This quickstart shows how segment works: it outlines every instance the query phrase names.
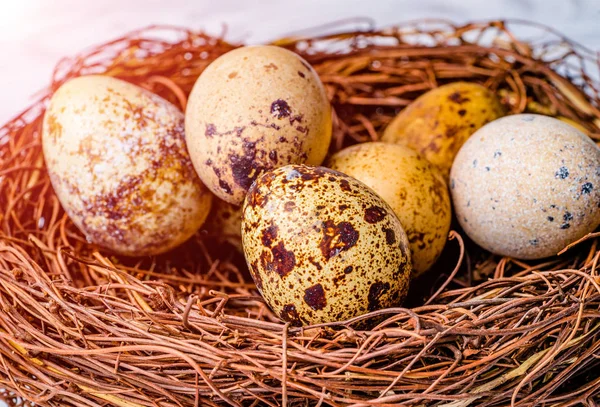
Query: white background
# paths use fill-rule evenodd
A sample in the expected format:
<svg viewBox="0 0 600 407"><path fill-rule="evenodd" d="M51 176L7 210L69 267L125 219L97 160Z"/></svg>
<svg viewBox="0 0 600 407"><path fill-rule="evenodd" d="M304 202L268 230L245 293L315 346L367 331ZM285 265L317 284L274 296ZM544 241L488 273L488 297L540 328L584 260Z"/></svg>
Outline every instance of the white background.
<svg viewBox="0 0 600 407"><path fill-rule="evenodd" d="M0 123L3 123L22 110L32 101L31 96L48 83L54 65L61 57L73 55L83 48L111 39L131 30L154 23L181 25L214 33L220 33L225 23L228 28L227 40L257 43L270 40L294 31L341 19L360 16L373 18L380 27L423 17L446 18L458 23L484 19L518 18L531 20L549 25L590 48L600 51L600 0L350 0L312 0L291 2L280 0L83 0L0 0Z"/></svg>
<svg viewBox="0 0 600 407"><path fill-rule="evenodd" d="M424 17L448 18L460 23L471 20L509 18L519 18L532 20L550 25L574 39L596 50L600 50L600 0L348 0L308 0L295 2L280 0L57 0L0 0L0 123L3 123L23 109L32 101L31 96L47 84L54 64L63 56L70 56L87 47L116 37L134 29L153 23L176 24L220 34L224 24L228 27L227 39L235 41L256 42L266 41L294 31L341 19L360 16L371 17L381 26Z"/></svg>

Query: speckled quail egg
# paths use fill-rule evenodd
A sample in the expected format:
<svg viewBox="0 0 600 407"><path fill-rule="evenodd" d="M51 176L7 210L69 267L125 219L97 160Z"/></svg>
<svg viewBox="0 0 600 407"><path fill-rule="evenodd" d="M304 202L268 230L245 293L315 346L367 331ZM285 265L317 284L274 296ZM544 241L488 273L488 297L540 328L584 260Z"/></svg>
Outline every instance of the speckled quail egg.
<svg viewBox="0 0 600 407"><path fill-rule="evenodd" d="M242 249L241 236L241 224L242 210L241 206L236 206L215 198L213 204L211 212L204 226L210 235L221 241L227 242L238 249L241 253Z"/></svg>
<svg viewBox="0 0 600 407"><path fill-rule="evenodd" d="M328 168L299 165L289 165L264 173L250 188L243 207L242 230L243 247L250 272L259 290L276 314L293 325L303 325L345 320L375 310L400 304L407 292L411 271L410 251L406 235L399 220L388 205L367 186L351 177Z"/></svg>
<svg viewBox="0 0 600 407"><path fill-rule="evenodd" d="M333 155L328 162L328 167L354 177L371 188L388 203L400 220L408 237L412 257L413 275L418 275L429 269L435 262L441 253L446 243L451 221L451 203L446 183L440 173L434 166L413 150L401 145L378 142L372 142L351 146Z"/></svg>
<svg viewBox="0 0 600 407"><path fill-rule="evenodd" d="M319 165L324 159L330 143L332 130L330 106L323 86L315 71L298 55L285 49L273 46L248 46L231 51L215 60L199 77L190 95L186 111L186 133L187 143L193 163L200 177L210 190L219 198L235 205L241 205L248 189L254 180L263 172L288 164Z"/></svg>
<svg viewBox="0 0 600 407"><path fill-rule="evenodd" d="M466 142L458 154L451 171L451 193L457 217L464 230L477 244L494 253L521 259L536 259L554 255L567 245L595 229L600 222L600 149L585 135L573 127L554 118L532 114L520 114L499 119L481 128Z"/></svg>
<svg viewBox="0 0 600 407"><path fill-rule="evenodd" d="M210 209L212 196L196 175L185 146L183 115L174 105L154 94L127 82L105 76L85 76L69 80L58 89L52 97L44 118L42 140L45 161L53 187L65 211L89 241L120 254L136 256L157 254L168 250L188 239L203 223Z"/></svg>
<svg viewBox="0 0 600 407"><path fill-rule="evenodd" d="M462 145L475 131L486 123L503 116L504 109L496 95L485 87L474 83L462 82L454 82L434 89L422 95L401 112L386 128L382 137L382 141L401 144L413 149L421 154L430 162L439 167L446 180L455 156Z"/></svg>

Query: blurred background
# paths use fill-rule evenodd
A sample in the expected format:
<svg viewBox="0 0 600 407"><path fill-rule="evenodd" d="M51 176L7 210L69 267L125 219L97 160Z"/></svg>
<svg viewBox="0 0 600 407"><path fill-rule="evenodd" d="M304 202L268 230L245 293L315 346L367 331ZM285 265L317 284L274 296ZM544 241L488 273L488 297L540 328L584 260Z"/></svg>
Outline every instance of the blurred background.
<svg viewBox="0 0 600 407"><path fill-rule="evenodd" d="M218 34L226 29L225 38L234 42L261 43L300 30L343 19L355 17L369 17L379 26L388 26L399 22L421 18L442 18L461 23L473 20L515 18L530 20L551 26L575 40L595 50L600 50L600 0L309 0L297 1L273 0L53 0L2 0L2 11L0 15L0 84L0 123L4 123L31 103L32 96L48 83L53 67L61 57L70 56L85 48L114 38L132 30L151 24L174 24Z"/></svg>

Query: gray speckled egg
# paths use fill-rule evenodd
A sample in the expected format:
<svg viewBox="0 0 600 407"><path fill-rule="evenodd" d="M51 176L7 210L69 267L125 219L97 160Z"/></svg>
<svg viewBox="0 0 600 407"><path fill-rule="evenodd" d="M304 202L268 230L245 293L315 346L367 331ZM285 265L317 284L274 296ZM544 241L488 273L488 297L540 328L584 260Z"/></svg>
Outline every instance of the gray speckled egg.
<svg viewBox="0 0 600 407"><path fill-rule="evenodd" d="M351 177L327 168L290 165L266 173L257 179L250 189L244 203L242 223L242 240L247 263L259 290L273 310L284 320L296 326L344 320L367 312L400 304L407 292L411 271L411 263L407 237L398 219L391 208L367 186Z"/></svg>
<svg viewBox="0 0 600 407"><path fill-rule="evenodd" d="M330 143L332 130L330 105L324 88L316 72L298 55L288 50L273 46L250 46L233 50L216 59L199 77L190 95L186 111L186 141L194 167L205 184L217 197L235 205L241 205L249 187L260 174L271 169L290 164L320 165L324 159Z"/></svg>
<svg viewBox="0 0 600 407"><path fill-rule="evenodd" d="M521 259L537 259L554 255L567 245L595 229L600 222L600 150L588 137L571 126L551 117L531 114L520 114L499 119L486 125L476 132L464 145L459 152L451 170L450 188L458 220L465 231L477 244L494 253Z"/></svg>

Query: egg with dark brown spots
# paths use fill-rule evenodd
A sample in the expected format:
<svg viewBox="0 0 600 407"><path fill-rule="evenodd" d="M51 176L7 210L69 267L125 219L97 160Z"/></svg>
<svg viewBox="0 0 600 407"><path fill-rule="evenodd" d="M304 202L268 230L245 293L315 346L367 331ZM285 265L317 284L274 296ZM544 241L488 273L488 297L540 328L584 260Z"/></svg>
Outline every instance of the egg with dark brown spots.
<svg viewBox="0 0 600 407"><path fill-rule="evenodd" d="M329 160L327 166L357 179L371 188L388 203L400 220L407 235L412 255L413 275L418 275L428 270L435 262L440 255L446 243L451 221L451 206L449 193L444 178L435 167L416 152L402 145L378 142L369 142L355 145L342 150L332 156Z"/></svg>
<svg viewBox="0 0 600 407"><path fill-rule="evenodd" d="M288 165L263 174L251 187L244 202L242 224L242 241L247 264L258 289L272 309L285 321L297 326L345 320L378 309L400 305L407 292L411 271L410 251L407 238L400 222L390 207L375 192L354 178L328 168L299 165Z"/></svg>
<svg viewBox="0 0 600 407"><path fill-rule="evenodd" d="M454 82L431 90L422 95L397 115L395 119L387 126L382 137L382 141L402 144L418 152L440 169L443 175L447 179L454 158L462 145L475 131L488 122L492 121L504 115L504 109L496 95L488 89L476 83L460 82Z"/></svg>
<svg viewBox="0 0 600 407"><path fill-rule="evenodd" d="M164 252L180 244L193 235L205 220L211 206L212 195L196 175L185 146L183 113L171 103L148 91L129 83L106 76L85 76L70 80L61 86L52 97L44 118L42 140L45 161L54 190L67 214L89 241L117 253L132 256L152 255Z"/></svg>
<svg viewBox="0 0 600 407"><path fill-rule="evenodd" d="M213 199L212 209L204 226L212 240L214 238L222 242L226 242L238 249L241 253L242 249L241 238L241 220L242 210L241 206L236 206L218 199Z"/></svg>
<svg viewBox="0 0 600 407"><path fill-rule="evenodd" d="M494 253L521 259L537 259L555 255L566 246L600 226L600 150L590 138L570 125L550 117L532 114L520 114L499 119L481 128L464 145L458 154L452 168L450 184L456 215L463 229L477 244Z"/></svg>
<svg viewBox="0 0 600 407"><path fill-rule="evenodd" d="M186 111L186 133L187 143L193 163L201 179L217 197L235 205L241 205L252 182L265 171L289 164L320 165L324 159L330 143L332 130L330 105L324 88L318 76L308 63L296 54L283 48L272 46L249 46L230 51L217 59L200 75L190 95Z"/></svg>

